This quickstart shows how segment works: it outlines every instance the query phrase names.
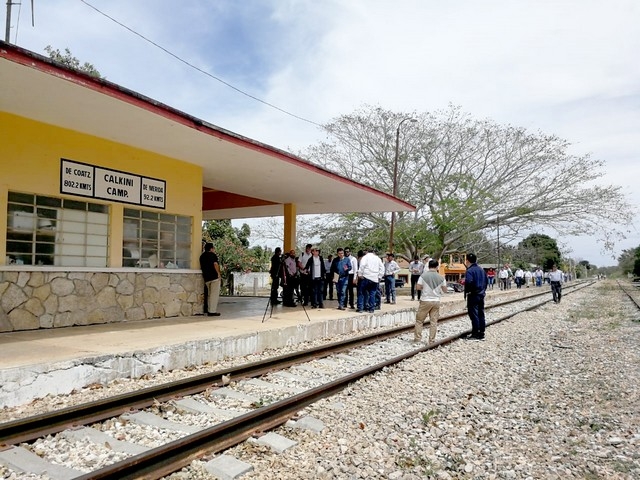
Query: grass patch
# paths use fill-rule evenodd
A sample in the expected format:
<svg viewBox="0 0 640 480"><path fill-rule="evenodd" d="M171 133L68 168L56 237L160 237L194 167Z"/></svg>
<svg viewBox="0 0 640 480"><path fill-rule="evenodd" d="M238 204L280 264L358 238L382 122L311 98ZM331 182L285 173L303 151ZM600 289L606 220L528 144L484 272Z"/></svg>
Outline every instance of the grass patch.
<svg viewBox="0 0 640 480"><path fill-rule="evenodd" d="M429 412L423 413L422 414L422 421L423 425L428 426L440 412L437 410L430 410Z"/></svg>

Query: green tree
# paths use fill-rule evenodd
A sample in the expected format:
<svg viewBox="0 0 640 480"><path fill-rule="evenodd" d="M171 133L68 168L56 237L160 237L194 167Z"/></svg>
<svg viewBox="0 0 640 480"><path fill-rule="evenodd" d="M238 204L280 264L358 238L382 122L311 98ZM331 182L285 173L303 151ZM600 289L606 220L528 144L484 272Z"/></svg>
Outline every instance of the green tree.
<svg viewBox="0 0 640 480"><path fill-rule="evenodd" d="M556 240L544 234L531 234L517 245L518 258L522 263L540 265L545 270L550 270L553 264L560 265L561 259L561 253L558 247Z"/></svg>
<svg viewBox="0 0 640 480"><path fill-rule="evenodd" d="M601 176L604 163L586 156L573 156L568 151L571 144L555 136L529 132L523 128L499 125L489 120L476 120L455 107L439 112L412 115L371 107L365 107L351 114L341 116L325 126L328 139L309 148L307 155L313 162L383 191L392 192L396 145L398 138L397 195L417 207L415 212L397 214L394 242L405 259L426 249L436 256L451 249L469 249L475 240L474 233L494 230L499 222L502 241L517 237L521 231L542 225L571 234L600 234L606 248L612 248L616 240L623 237L633 215L633 209L622 194L619 187L593 185L593 181ZM361 239L378 234L382 239L389 235L390 214L371 213L337 217L328 228L323 219L314 232L320 236L338 237L348 231L351 236ZM604 217L617 227L601 222ZM417 122L402 122L408 118L416 118ZM596 210L591 207L595 202L600 207Z"/></svg>
<svg viewBox="0 0 640 480"><path fill-rule="evenodd" d="M64 65L68 67L88 74L91 76L98 78L104 78L92 63L85 62L81 64L80 60L73 56L69 48L65 48L65 52L63 55L59 49L54 49L49 44L44 50L46 51L50 59L56 62Z"/></svg>
<svg viewBox="0 0 640 480"><path fill-rule="evenodd" d="M628 249L623 250L621 254L618 258L618 265L624 275L630 273L634 273L635 275L639 275L639 273L636 273L636 267L635 265L637 260L640 259L640 245L639 247Z"/></svg>
<svg viewBox="0 0 640 480"><path fill-rule="evenodd" d="M250 248L248 240L251 232L249 224L243 224L241 228L234 228L229 220L214 220L202 222L202 242L213 242L218 257L221 270L221 275L223 282L222 291L227 294L231 293L233 272L258 272L268 270L271 251L258 246Z"/></svg>

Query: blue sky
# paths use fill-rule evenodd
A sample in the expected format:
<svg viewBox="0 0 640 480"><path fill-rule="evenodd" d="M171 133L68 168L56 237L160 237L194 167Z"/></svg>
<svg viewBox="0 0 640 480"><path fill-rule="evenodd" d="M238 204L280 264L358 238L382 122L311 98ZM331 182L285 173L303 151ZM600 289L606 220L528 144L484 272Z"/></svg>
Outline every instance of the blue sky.
<svg viewBox="0 0 640 480"><path fill-rule="evenodd" d="M85 0L93 6L190 63L263 100L314 122L323 123L366 104L407 112L437 110L454 103L474 116L560 136L573 143L571 154L589 154L608 163L602 183L621 185L633 204L640 207L640 141L640 3L636 0L490 0L454 0L446 2L435 0L239 0L178 2L166 0ZM324 137L317 127L261 104L198 72L95 11L80 0L35 0L35 28L32 24L29 1L13 7L11 42L43 55L47 44L62 50L67 47L81 60L91 62L110 80L227 129L277 147L297 151ZM572 249L571 256L600 265L616 263L592 237L571 238L545 231ZM640 245L640 234L635 226L629 238L618 245L615 252Z"/></svg>

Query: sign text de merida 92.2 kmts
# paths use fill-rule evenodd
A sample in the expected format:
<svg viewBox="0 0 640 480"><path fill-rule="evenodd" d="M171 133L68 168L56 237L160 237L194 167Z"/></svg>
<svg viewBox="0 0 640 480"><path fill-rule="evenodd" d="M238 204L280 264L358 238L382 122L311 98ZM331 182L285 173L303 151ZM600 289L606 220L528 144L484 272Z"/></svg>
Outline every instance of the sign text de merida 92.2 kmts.
<svg viewBox="0 0 640 480"><path fill-rule="evenodd" d="M61 176L60 191L63 193L124 203L140 205L164 209L166 204L166 181L101 167L94 166L65 159L61 159Z"/></svg>

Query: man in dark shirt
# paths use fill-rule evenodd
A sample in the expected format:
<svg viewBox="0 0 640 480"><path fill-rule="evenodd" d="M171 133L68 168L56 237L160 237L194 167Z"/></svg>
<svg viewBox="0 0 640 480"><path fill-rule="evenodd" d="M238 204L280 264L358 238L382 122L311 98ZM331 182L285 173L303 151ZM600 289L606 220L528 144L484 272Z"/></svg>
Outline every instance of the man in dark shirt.
<svg viewBox="0 0 640 480"><path fill-rule="evenodd" d="M272 283L271 284L271 289L270 300L272 305L277 305L281 303L278 299L278 294L280 283L281 278L283 278L282 265L282 261L281 248L277 247L274 252L274 254L271 258L270 272L269 270Z"/></svg>
<svg viewBox="0 0 640 480"><path fill-rule="evenodd" d="M214 251L214 247L212 243L206 243L203 252L200 257L200 264L204 282L204 302L203 311L204 315L213 316L219 316L217 309L219 299L220 285L220 269L217 256Z"/></svg>
<svg viewBox="0 0 640 480"><path fill-rule="evenodd" d="M476 340L483 340L485 335L485 321L484 302L488 280L486 274L482 268L476 264L477 258L475 254L469 253L466 257L465 264L467 268L465 277L464 292L467 303L467 309L472 325L472 331L471 336L466 338Z"/></svg>

